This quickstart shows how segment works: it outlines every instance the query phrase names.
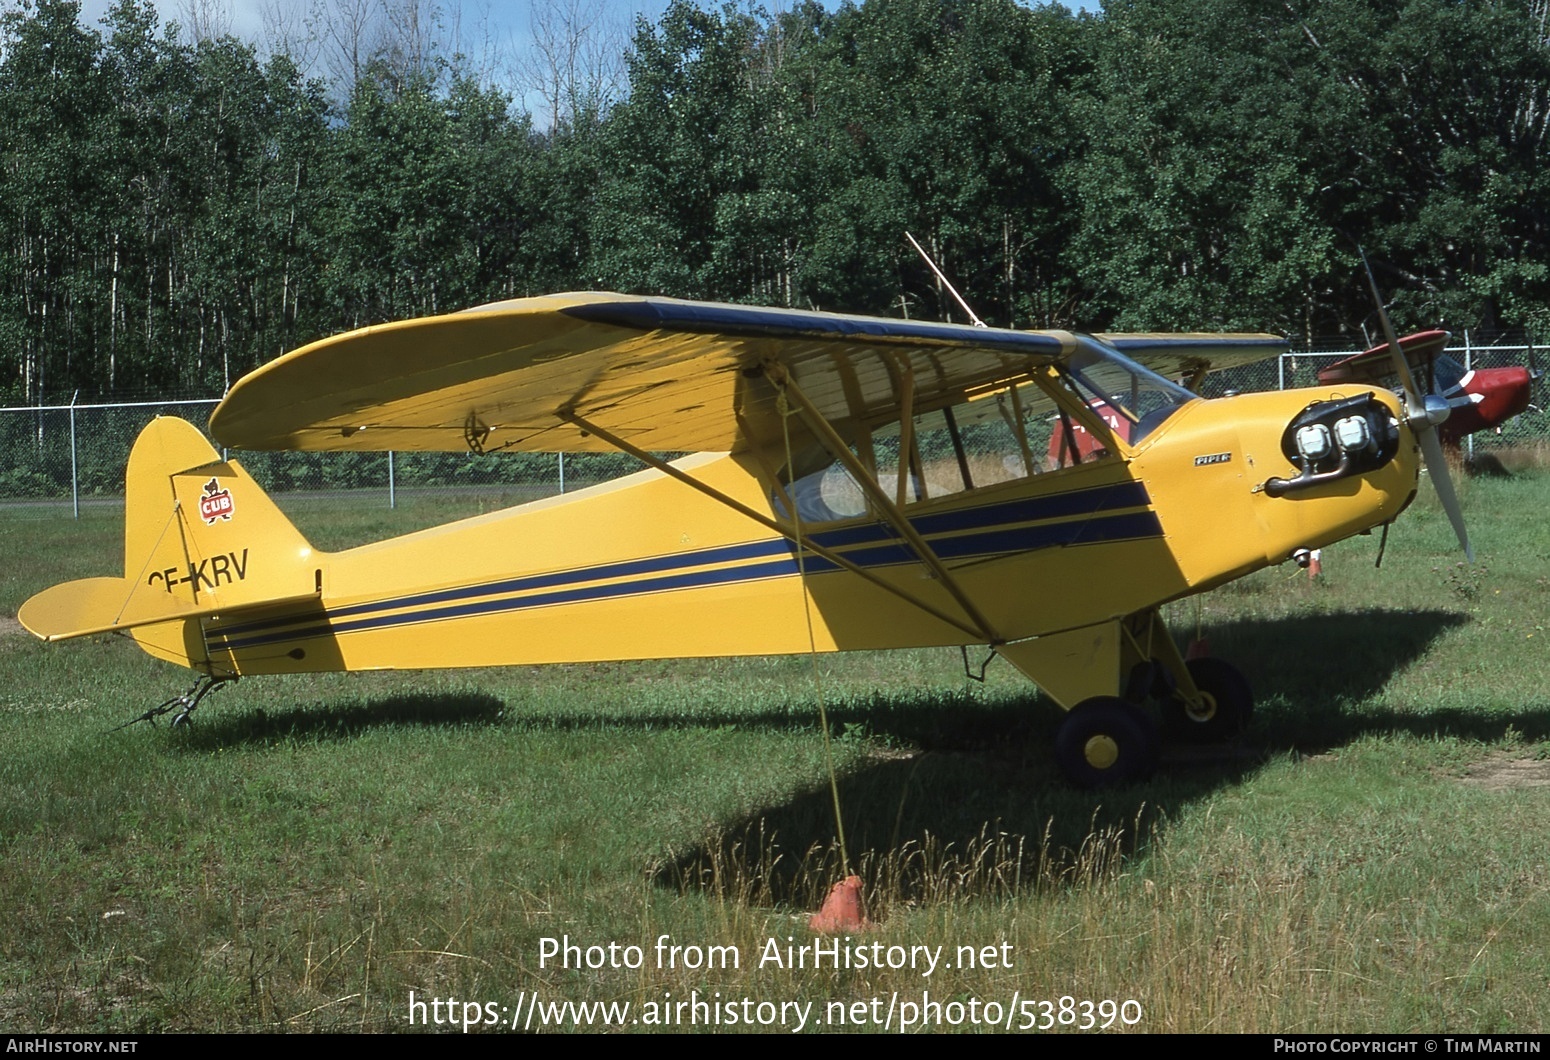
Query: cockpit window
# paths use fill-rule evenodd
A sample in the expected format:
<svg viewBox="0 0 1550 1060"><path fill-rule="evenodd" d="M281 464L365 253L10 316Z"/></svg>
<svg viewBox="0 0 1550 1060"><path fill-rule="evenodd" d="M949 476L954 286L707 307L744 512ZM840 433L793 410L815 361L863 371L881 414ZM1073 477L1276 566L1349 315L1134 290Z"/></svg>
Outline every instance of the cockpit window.
<svg viewBox="0 0 1550 1060"><path fill-rule="evenodd" d="M953 405L918 413L908 419L855 427L850 455L869 480L865 489L847 463L816 444L795 457L780 477L803 522L825 522L877 515L874 489L899 508L1114 457L1113 440L1137 443L1195 395L1094 340L1085 341L1066 362L975 390ZM1101 430L1079 411L1083 406L1108 429ZM777 514L785 514L786 506L778 490L775 498Z"/></svg>

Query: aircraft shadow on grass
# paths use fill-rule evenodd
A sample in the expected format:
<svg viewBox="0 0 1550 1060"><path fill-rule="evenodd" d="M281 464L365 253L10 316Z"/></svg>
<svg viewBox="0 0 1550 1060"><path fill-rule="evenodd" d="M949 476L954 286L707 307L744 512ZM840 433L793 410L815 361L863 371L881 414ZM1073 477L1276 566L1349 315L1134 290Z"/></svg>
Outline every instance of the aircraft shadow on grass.
<svg viewBox="0 0 1550 1060"><path fill-rule="evenodd" d="M1278 738L1286 748L1321 740L1331 744L1355 733L1342 705L1364 700L1383 688L1394 672L1422 655L1436 637L1467 620L1447 611L1397 612L1377 610L1243 621L1204 631L1222 656L1242 666L1260 694L1262 715L1266 688L1274 691ZM322 699L285 708L237 713L221 709L219 696L187 731L202 747L266 741L281 737L345 737L377 727L409 724L431 727L525 723L551 731L585 731L602 726L651 730L730 726L757 731L798 731L816 726L815 714L789 707L763 712L702 706L687 709L590 712L583 709L533 718L491 692L463 691L452 693L413 693L343 702ZM1059 711L1030 687L1028 698L988 706L974 689L901 698L894 694L850 695L828 709L837 736L869 734L935 751L1023 753L1030 742L1045 741L1035 749L1046 752ZM806 664L793 670L793 684L808 682ZM609 670L615 663L575 664L585 670ZM1494 723L1484 718L1483 738ZM264 687L259 679L250 688L259 693Z"/></svg>
<svg viewBox="0 0 1550 1060"><path fill-rule="evenodd" d="M924 898L952 893L1004 893L1067 883L1111 868L1117 857L1144 849L1156 824L1216 790L1238 783L1279 752L1328 750L1368 734L1451 735L1491 742L1512 727L1529 738L1550 738L1550 708L1528 705L1519 712L1403 711L1365 705L1399 671L1423 656L1437 639L1468 620L1454 611L1371 611L1239 621L1205 631L1220 654L1241 664L1261 692L1257 718L1241 740L1222 747L1169 749L1152 780L1097 793L1070 789L1054 766L1052 744L1059 709L1036 695L987 705L973 690L904 700L889 694L851 698L830 709L832 734L841 742L860 738L880 749L872 763L841 778L839 786L852 868L868 869L868 880L890 879L894 895ZM664 862L654 876L662 886L690 889L723 888L754 901L812 906L839 872L831 793L826 784L728 823L696 846ZM488 693L397 695L347 704L313 703L282 711L213 712L188 730L184 744L194 750L288 739L348 739L381 726L504 726L514 720L505 701ZM546 730L703 728L726 724L753 731L811 731L816 719L790 710L710 712L576 713L533 720Z"/></svg>
<svg viewBox="0 0 1550 1060"><path fill-rule="evenodd" d="M1225 655L1236 660L1265 690L1256 720L1242 738L1227 747L1165 749L1161 767L1150 781L1095 793L1071 790L1053 765L1054 706L1009 705L995 709L893 710L881 699L862 712L844 711L841 726L864 724L872 735L888 735L919 749L850 773L838 783L851 867L874 887L898 898L921 901L967 894L994 896L1068 884L1111 871L1121 857L1145 850L1158 824L1215 791L1240 782L1277 754L1328 750L1369 734L1447 735L1492 742L1514 729L1530 739L1550 738L1550 706L1528 705L1516 712L1375 709L1366 703L1399 671L1423 656L1435 640L1468 620L1458 613L1369 611L1245 621L1205 632ZM832 795L823 785L733 822L658 868L655 881L663 887L730 892L754 902L815 908L840 873Z"/></svg>
<svg viewBox="0 0 1550 1060"><path fill-rule="evenodd" d="M410 726L437 728L499 724L507 705L496 696L479 692L438 694L407 694L345 704L317 703L273 711L262 709L238 712L216 710L202 713L196 723L178 727L181 748L200 752L246 744L263 745L283 740L346 740L378 728Z"/></svg>

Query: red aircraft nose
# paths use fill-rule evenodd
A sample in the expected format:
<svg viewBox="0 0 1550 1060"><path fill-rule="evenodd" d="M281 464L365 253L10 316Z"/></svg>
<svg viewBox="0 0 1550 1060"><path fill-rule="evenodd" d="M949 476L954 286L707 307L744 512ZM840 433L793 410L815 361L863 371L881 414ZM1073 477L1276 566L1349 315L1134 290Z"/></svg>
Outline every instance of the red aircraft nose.
<svg viewBox="0 0 1550 1060"><path fill-rule="evenodd" d="M1499 425L1526 410L1530 399L1531 376L1527 368L1514 366L1501 368L1477 369L1467 375L1461 383L1462 392L1470 398L1469 405L1456 405L1440 430L1442 438L1447 443L1455 444L1472 432Z"/></svg>

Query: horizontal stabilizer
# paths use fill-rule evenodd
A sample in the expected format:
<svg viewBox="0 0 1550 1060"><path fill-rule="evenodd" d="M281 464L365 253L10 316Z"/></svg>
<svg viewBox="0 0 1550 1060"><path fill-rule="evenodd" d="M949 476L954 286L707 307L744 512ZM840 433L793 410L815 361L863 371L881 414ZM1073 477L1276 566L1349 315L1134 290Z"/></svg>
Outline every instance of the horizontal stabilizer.
<svg viewBox="0 0 1550 1060"><path fill-rule="evenodd" d="M207 662L201 627L187 620L234 615L289 602L316 600L321 592L321 568L308 542L237 463L224 461L200 432L182 420L165 416L148 423L136 440L126 472L124 576L79 579L47 589L24 602L16 617L27 630L47 641L61 640L107 632L131 631L145 651L195 668Z"/></svg>
<svg viewBox="0 0 1550 1060"><path fill-rule="evenodd" d="M242 607L223 606L207 593L200 604L181 598L155 585L137 584L117 577L98 577L73 581L51 587L29 598L18 612L17 619L27 630L45 641L57 641L106 632L123 631L164 622L241 612ZM282 604L287 600L267 600L252 607ZM315 593L295 597L298 601L316 599Z"/></svg>

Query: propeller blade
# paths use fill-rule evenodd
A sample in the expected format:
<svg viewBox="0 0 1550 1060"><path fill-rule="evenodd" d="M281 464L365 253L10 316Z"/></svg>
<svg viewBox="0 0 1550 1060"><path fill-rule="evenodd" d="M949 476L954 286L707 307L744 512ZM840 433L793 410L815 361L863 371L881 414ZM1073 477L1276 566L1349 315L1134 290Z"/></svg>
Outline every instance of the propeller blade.
<svg viewBox="0 0 1550 1060"><path fill-rule="evenodd" d="M1430 401L1419 390L1382 301L1370 264L1363 248L1358 247L1395 369L1404 387L1408 422L1421 449L1424 463L1430 475L1435 489L1468 561L1473 564L1474 557L1448 464L1436 429L1447 417L1452 405L1436 395Z"/></svg>
<svg viewBox="0 0 1550 1060"><path fill-rule="evenodd" d="M1408 413L1412 418L1425 413L1424 401L1388 316L1376 283L1374 275L1364 249L1358 247L1364 267L1396 373L1401 381L1405 395Z"/></svg>
<svg viewBox="0 0 1550 1060"><path fill-rule="evenodd" d="M1415 433L1420 443L1425 464L1430 474L1435 489L1468 561L1473 564L1474 557L1450 471L1436 429L1429 427L1417 428Z"/></svg>

